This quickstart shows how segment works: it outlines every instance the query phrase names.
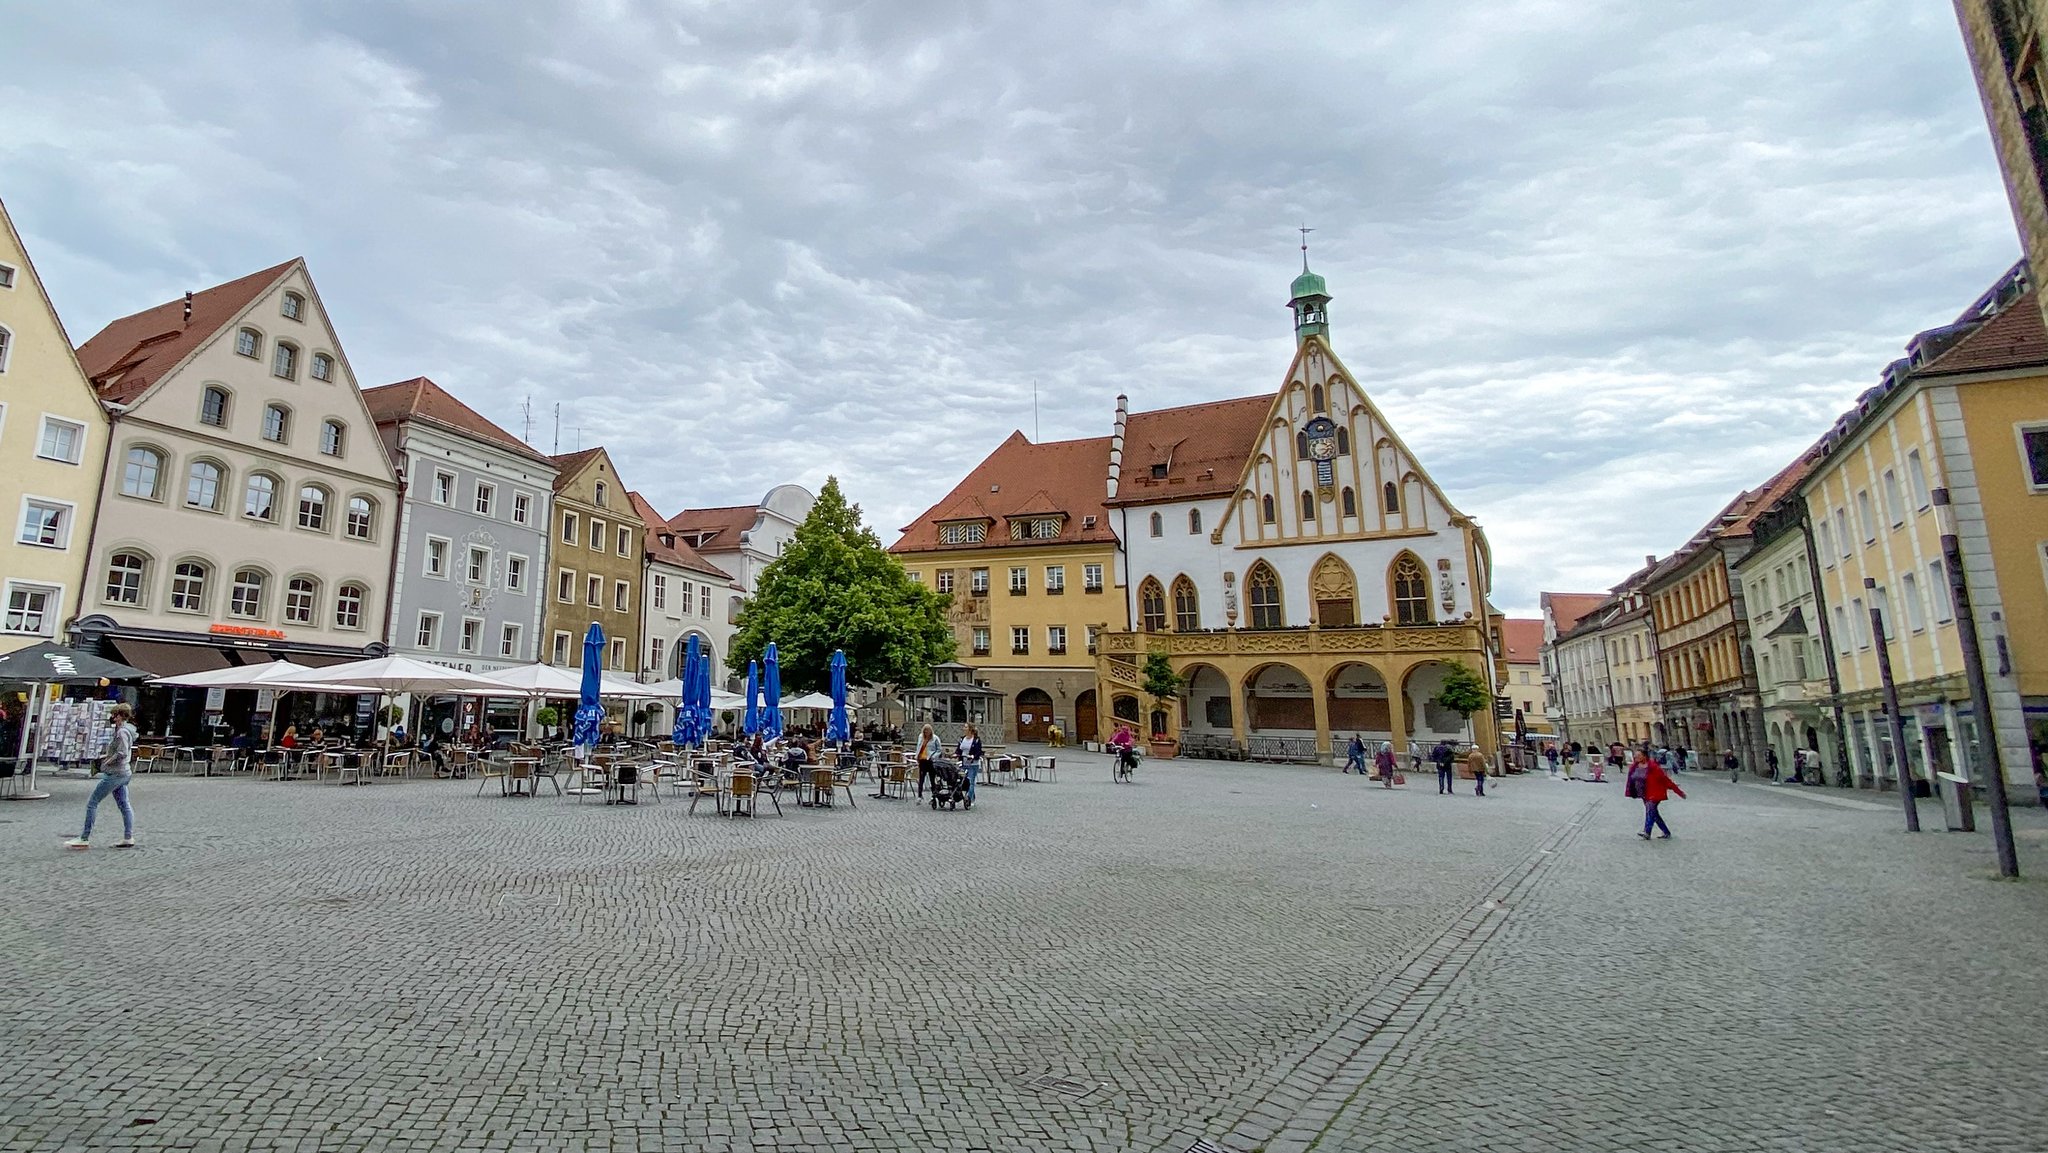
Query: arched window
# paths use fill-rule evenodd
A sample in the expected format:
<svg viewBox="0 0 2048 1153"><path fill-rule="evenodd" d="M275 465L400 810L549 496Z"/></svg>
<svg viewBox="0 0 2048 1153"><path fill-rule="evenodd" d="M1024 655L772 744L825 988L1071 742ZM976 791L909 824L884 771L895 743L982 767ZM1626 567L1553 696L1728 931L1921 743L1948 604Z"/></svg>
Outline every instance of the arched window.
<svg viewBox="0 0 2048 1153"><path fill-rule="evenodd" d="M1247 598L1250 612L1250 627L1254 629L1276 629L1284 626L1284 616L1279 582L1273 570L1262 561L1252 568L1246 579Z"/></svg>
<svg viewBox="0 0 2048 1153"><path fill-rule="evenodd" d="M229 395L226 390L217 386L207 386L202 392L202 400L199 418L201 423L213 427L226 427L229 411Z"/></svg>
<svg viewBox="0 0 2048 1153"><path fill-rule="evenodd" d="M141 605L147 569L147 558L138 552L122 551L110 556L104 598L108 604Z"/></svg>
<svg viewBox="0 0 2048 1153"><path fill-rule="evenodd" d="M1341 512L1344 517L1353 517L1357 515L1356 498L1354 489L1348 486L1341 489Z"/></svg>
<svg viewBox="0 0 2048 1153"><path fill-rule="evenodd" d="M309 374L313 379L325 382L333 381L333 370L334 362L332 357L324 353L314 353L310 361Z"/></svg>
<svg viewBox="0 0 2048 1153"><path fill-rule="evenodd" d="M340 422L332 420L323 421L320 451L326 455L338 457L343 454L345 446L345 428Z"/></svg>
<svg viewBox="0 0 2048 1153"><path fill-rule="evenodd" d="M366 541L372 539L374 528L374 506L368 498L353 495L348 501L345 531L349 538Z"/></svg>
<svg viewBox="0 0 2048 1153"><path fill-rule="evenodd" d="M1339 455L1348 455L1350 448L1347 428L1340 424L1336 429L1337 449Z"/></svg>
<svg viewBox="0 0 2048 1153"><path fill-rule="evenodd" d="M1328 554L1321 559L1310 575L1310 596L1315 608L1314 618L1316 623L1327 628L1347 627L1356 624L1356 583L1350 567L1335 554Z"/></svg>
<svg viewBox="0 0 2048 1153"><path fill-rule="evenodd" d="M1314 520L1316 516L1315 501L1313 493L1305 489L1301 494L1301 516L1304 521Z"/></svg>
<svg viewBox="0 0 2048 1153"><path fill-rule="evenodd" d="M193 463L188 472L186 504L190 507L219 512L220 504L220 489L223 477L222 467L212 461L200 460Z"/></svg>
<svg viewBox="0 0 2048 1153"><path fill-rule="evenodd" d="M279 340L274 346L273 363L273 375L282 379L296 380L298 353L296 346Z"/></svg>
<svg viewBox="0 0 2048 1153"><path fill-rule="evenodd" d="M366 594L363 586L355 583L347 583L340 586L337 592L335 615L335 623L337 627L345 629L359 629L361 625L363 606Z"/></svg>
<svg viewBox="0 0 2048 1153"><path fill-rule="evenodd" d="M123 473L121 492L125 495L151 500L162 500L162 473L164 462L163 454L149 447L134 447L127 450Z"/></svg>
<svg viewBox="0 0 2048 1153"><path fill-rule="evenodd" d="M11 331L4 326L0 326L0 373L4 373L7 369L9 352L13 343Z"/></svg>
<svg viewBox="0 0 2048 1153"><path fill-rule="evenodd" d="M271 404L265 407L262 434L265 440L277 443L287 443L289 432L289 412L283 405Z"/></svg>
<svg viewBox="0 0 2048 1153"><path fill-rule="evenodd" d="M1322 385L1318 384L1312 387L1311 394L1312 410L1319 413L1325 410L1325 393Z"/></svg>
<svg viewBox="0 0 2048 1153"><path fill-rule="evenodd" d="M594 487L594 503L601 507L606 506L607 492L607 485L602 481L597 481Z"/></svg>
<svg viewBox="0 0 2048 1153"><path fill-rule="evenodd" d="M312 577L301 576L292 578L288 581L284 611L284 620L288 623L311 625L314 619L318 588L317 582Z"/></svg>
<svg viewBox="0 0 2048 1153"><path fill-rule="evenodd" d="M1427 571L1421 561L1412 553L1404 552L1394 561L1389 573L1390 589L1396 623L1400 625L1417 625L1430 623L1431 617L1429 579Z"/></svg>
<svg viewBox="0 0 2048 1153"><path fill-rule="evenodd" d="M294 292L285 292L282 297L281 312L285 318L295 320L303 320L304 297Z"/></svg>
<svg viewBox="0 0 2048 1153"><path fill-rule="evenodd" d="M1166 611L1164 591L1156 579L1148 577L1142 584L1139 592L1141 629L1147 632L1164 632L1166 628Z"/></svg>
<svg viewBox="0 0 2048 1153"><path fill-rule="evenodd" d="M274 520L276 494L278 482L275 477L262 473L252 473L248 479L245 489L244 516L250 518L268 522Z"/></svg>
<svg viewBox="0 0 2048 1153"><path fill-rule="evenodd" d="M239 570L235 573L231 589L228 609L229 615L260 620L264 613L264 600L266 589L266 576L259 570L251 568Z"/></svg>
<svg viewBox="0 0 2048 1153"><path fill-rule="evenodd" d="M1400 513L1400 498L1398 486L1392 481L1383 484L1383 506L1386 513L1393 514Z"/></svg>
<svg viewBox="0 0 2048 1153"><path fill-rule="evenodd" d="M205 612L206 587L209 571L205 564L195 561L182 561L175 566L170 591L170 607L176 611Z"/></svg>
<svg viewBox="0 0 2048 1153"><path fill-rule="evenodd" d="M1175 631L1184 633L1198 631L1200 627L1199 600L1197 590L1190 579L1183 575L1176 577L1172 590L1174 611Z"/></svg>
<svg viewBox="0 0 2048 1153"><path fill-rule="evenodd" d="M236 336L235 351L240 355L254 359L260 359L261 337L254 329L244 328L239 330Z"/></svg>
<svg viewBox="0 0 2048 1153"><path fill-rule="evenodd" d="M1188 530L1191 535L1199 534L1202 529L1202 521L1200 509L1190 509L1188 515Z"/></svg>
<svg viewBox="0 0 2048 1153"><path fill-rule="evenodd" d="M1262 521L1268 524L1275 523L1275 504L1272 496L1268 494L1263 496L1261 501Z"/></svg>
<svg viewBox="0 0 2048 1153"><path fill-rule="evenodd" d="M1309 456L1306 431L1297 431L1297 456L1305 460Z"/></svg>
<svg viewBox="0 0 2048 1153"><path fill-rule="evenodd" d="M325 489L315 484L302 487L299 496L297 523L302 528L324 532L327 507L329 496Z"/></svg>
<svg viewBox="0 0 2048 1153"><path fill-rule="evenodd" d="M1155 511L1150 515L1149 522L1150 536L1156 538L1163 536L1163 518L1161 513Z"/></svg>

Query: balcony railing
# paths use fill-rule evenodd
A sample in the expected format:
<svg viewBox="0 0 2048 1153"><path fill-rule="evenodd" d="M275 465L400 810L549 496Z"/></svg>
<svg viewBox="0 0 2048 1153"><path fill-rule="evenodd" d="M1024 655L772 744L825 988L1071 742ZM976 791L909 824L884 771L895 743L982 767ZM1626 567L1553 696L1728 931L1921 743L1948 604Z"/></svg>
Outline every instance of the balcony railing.
<svg viewBox="0 0 2048 1153"><path fill-rule="evenodd" d="M1112 655L1162 651L1175 657L1333 652L1388 653L1472 650L1482 646L1481 629L1473 622L1459 621L1417 626L1363 625L1328 627L1297 626L1278 629L1207 630L1191 632L1104 632L1098 635L1101 650Z"/></svg>

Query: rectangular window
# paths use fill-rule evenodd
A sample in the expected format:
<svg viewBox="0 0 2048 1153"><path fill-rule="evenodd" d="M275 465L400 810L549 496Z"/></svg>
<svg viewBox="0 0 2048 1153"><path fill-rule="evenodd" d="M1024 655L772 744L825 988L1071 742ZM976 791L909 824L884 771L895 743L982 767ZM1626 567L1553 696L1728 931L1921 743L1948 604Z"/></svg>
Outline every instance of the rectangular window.
<svg viewBox="0 0 2048 1153"><path fill-rule="evenodd" d="M495 486L479 481L476 486L474 506L477 514L488 517L494 515L495 497Z"/></svg>
<svg viewBox="0 0 2048 1153"><path fill-rule="evenodd" d="M1890 524L1895 527L1903 525L1905 518L1905 505L1897 476L1894 470L1888 469L1882 473L1881 487L1884 509Z"/></svg>
<svg viewBox="0 0 2048 1153"><path fill-rule="evenodd" d="M52 417L45 415L43 419L36 455L41 458L76 465L81 461L85 436L85 427L81 424Z"/></svg>
<svg viewBox="0 0 2048 1153"><path fill-rule="evenodd" d="M988 654L990 645L990 631L988 627L977 626L972 629L972 645L973 655L984 656Z"/></svg>
<svg viewBox="0 0 2048 1153"><path fill-rule="evenodd" d="M487 584L490 564L490 553L488 549L471 545L467 552L466 575L467 581L472 584Z"/></svg>
<svg viewBox="0 0 2048 1153"><path fill-rule="evenodd" d="M942 594L950 594L954 587L954 571L947 569L941 569L936 574L935 585L936 591Z"/></svg>
<svg viewBox="0 0 2048 1153"><path fill-rule="evenodd" d="M1894 637L1896 633L1888 590L1886 586L1875 586L1872 590L1872 606L1877 614L1877 623L1881 633L1877 638L1881 641Z"/></svg>
<svg viewBox="0 0 2048 1153"><path fill-rule="evenodd" d="M512 555L507 558L505 586L508 592L524 592L526 581L527 557Z"/></svg>
<svg viewBox="0 0 2048 1153"><path fill-rule="evenodd" d="M1103 566L1098 563L1084 564L1084 592L1101 592L1103 585Z"/></svg>
<svg viewBox="0 0 2048 1153"><path fill-rule="evenodd" d="M1028 589L1028 568L1024 566L1012 566L1009 570L1009 590L1012 595L1024 595Z"/></svg>
<svg viewBox="0 0 2048 1153"><path fill-rule="evenodd" d="M1858 648L1870 648L1872 641L1869 616L1862 598L1852 598L1850 609L1851 623Z"/></svg>
<svg viewBox="0 0 2048 1153"><path fill-rule="evenodd" d="M970 569L970 595L985 595L989 588L989 570L985 567Z"/></svg>
<svg viewBox="0 0 2048 1153"><path fill-rule="evenodd" d="M484 622L476 618L463 618L459 641L459 652L466 654L477 654L480 650L482 631Z"/></svg>
<svg viewBox="0 0 2048 1153"><path fill-rule="evenodd" d="M681 615L691 615L694 602L695 594L693 584L686 579L679 582L677 612Z"/></svg>
<svg viewBox="0 0 2048 1153"><path fill-rule="evenodd" d="M1856 503L1858 526L1866 543L1873 543L1876 538L1876 521L1873 512L1872 503L1868 490L1859 490L1856 494Z"/></svg>
<svg viewBox="0 0 2048 1153"><path fill-rule="evenodd" d="M1918 632L1925 628L1926 616L1916 573L1907 572L1901 576L1901 590L1907 624L1911 631Z"/></svg>
<svg viewBox="0 0 2048 1153"><path fill-rule="evenodd" d="M570 633L558 631L553 634L552 642L551 663L556 666L565 666L568 662L568 654L570 642Z"/></svg>
<svg viewBox="0 0 2048 1153"><path fill-rule="evenodd" d="M1093 656L1097 651L1100 626L1090 626L1086 627L1086 651Z"/></svg>
<svg viewBox="0 0 2048 1153"><path fill-rule="evenodd" d="M573 545L578 542L578 521L576 513L564 511L562 517L561 539L564 543Z"/></svg>
<svg viewBox="0 0 2048 1153"><path fill-rule="evenodd" d="M648 667L658 670L662 668L662 659L664 651L664 644L662 638L652 638L649 643L649 658Z"/></svg>
<svg viewBox="0 0 2048 1153"><path fill-rule="evenodd" d="M1048 653L1052 655L1064 655L1067 647L1066 643L1067 631L1065 626L1054 625L1047 628L1048 644Z"/></svg>
<svg viewBox="0 0 2048 1153"><path fill-rule="evenodd" d="M607 523L601 520L592 519L590 523L589 548L593 551L603 552L606 547L606 533Z"/></svg>
<svg viewBox="0 0 2048 1153"><path fill-rule="evenodd" d="M56 587L9 582L7 586L7 595L4 631L8 633L42 636L54 636L56 608L62 594Z"/></svg>
<svg viewBox="0 0 2048 1153"><path fill-rule="evenodd" d="M11 266L0 264L0 289L12 289L15 285L16 269Z"/></svg>
<svg viewBox="0 0 2048 1153"><path fill-rule="evenodd" d="M512 510L512 521L516 524L524 525L530 523L531 511L531 499L529 495L524 493L515 493L513 497Z"/></svg>
<svg viewBox="0 0 2048 1153"><path fill-rule="evenodd" d="M650 581L650 595L652 608L659 610L666 610L666 576L662 574L652 574ZM657 660L656 666L660 665Z"/></svg>
<svg viewBox="0 0 2048 1153"><path fill-rule="evenodd" d="M602 602L602 578L598 576L588 576L586 583L586 604L593 607L600 606Z"/></svg>
<svg viewBox="0 0 2048 1153"><path fill-rule="evenodd" d="M437 471L433 476L431 492L431 497L434 503L445 506L452 504L456 477L450 473Z"/></svg>
<svg viewBox="0 0 2048 1153"><path fill-rule="evenodd" d="M1012 655L1027 655L1030 650L1030 631L1028 627L1018 626L1012 628Z"/></svg>
<svg viewBox="0 0 2048 1153"><path fill-rule="evenodd" d="M1853 553L1853 539L1848 521L1848 514L1846 508L1837 508L1834 513L1834 529L1839 556L1843 559L1848 559Z"/></svg>
<svg viewBox="0 0 2048 1153"><path fill-rule="evenodd" d="M615 582L614 610L618 612L627 612L629 605L630 587L628 583L623 581Z"/></svg>
<svg viewBox="0 0 2048 1153"><path fill-rule="evenodd" d="M923 585L923 573L919 570L907 570L908 579L913 583Z"/></svg>
<svg viewBox="0 0 2048 1153"><path fill-rule="evenodd" d="M1045 569L1046 592L1050 595L1058 595L1064 592L1064 565L1048 565Z"/></svg>
<svg viewBox="0 0 2048 1153"><path fill-rule="evenodd" d="M443 539L428 537L425 546L425 576L445 578L447 574L450 542Z"/></svg>
<svg viewBox="0 0 2048 1153"><path fill-rule="evenodd" d="M1949 622L1953 616L1953 605L1949 579L1942 561L1936 560L1928 566L1928 595L1934 618L1938 622Z"/></svg>
<svg viewBox="0 0 2048 1153"><path fill-rule="evenodd" d="M1850 651L1852 636L1848 626L1846 610L1842 606L1838 605L1833 607L1834 623L1834 637L1838 653L1846 654Z"/></svg>
<svg viewBox="0 0 2048 1153"><path fill-rule="evenodd" d="M618 556L626 557L631 555L631 530L625 527L620 527L617 531L617 544L616 551Z"/></svg>
<svg viewBox="0 0 2048 1153"><path fill-rule="evenodd" d="M17 539L20 544L59 549L68 548L74 506L67 503L30 497L24 500L22 518Z"/></svg>
<svg viewBox="0 0 2048 1153"><path fill-rule="evenodd" d="M1829 521L1824 517L1816 522L1816 552L1825 567L1832 567L1836 562Z"/></svg>
<svg viewBox="0 0 2048 1153"><path fill-rule="evenodd" d="M441 616L437 613L423 612L419 615L416 636L416 648L431 650L437 648Z"/></svg>
<svg viewBox="0 0 2048 1153"><path fill-rule="evenodd" d="M558 571L558 581L557 598L561 603L573 603L575 574L573 570L564 569Z"/></svg>
<svg viewBox="0 0 2048 1153"><path fill-rule="evenodd" d="M2048 424L2020 427L2019 432L2023 462L2030 489L2037 492L2048 491Z"/></svg>
<svg viewBox="0 0 2048 1153"><path fill-rule="evenodd" d="M712 612L712 590L710 585L700 586L699 595L699 615L709 619Z"/></svg>
<svg viewBox="0 0 2048 1153"><path fill-rule="evenodd" d="M1931 495L1925 470L1919 450L1914 448L1907 455L1908 484L1915 509L1924 509L1931 507Z"/></svg>
<svg viewBox="0 0 2048 1153"><path fill-rule="evenodd" d="M623 671L625 659L625 641L621 638L615 638L610 641L610 668L615 671Z"/></svg>
<svg viewBox="0 0 2048 1153"><path fill-rule="evenodd" d="M514 624L506 624L502 626L500 651L499 655L503 658L518 659L520 655L520 646L521 626Z"/></svg>

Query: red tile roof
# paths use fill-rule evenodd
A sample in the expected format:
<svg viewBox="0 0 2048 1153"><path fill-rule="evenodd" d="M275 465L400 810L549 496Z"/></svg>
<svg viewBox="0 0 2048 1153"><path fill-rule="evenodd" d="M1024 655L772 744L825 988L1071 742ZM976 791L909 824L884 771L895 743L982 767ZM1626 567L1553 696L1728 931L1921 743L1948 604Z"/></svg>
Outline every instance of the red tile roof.
<svg viewBox="0 0 2048 1153"><path fill-rule="evenodd" d="M939 501L904 529L890 551L898 553L995 547L1025 547L1113 541L1104 504L1109 455L1110 437L1100 437L1035 444L1015 431ZM1041 516L1064 512L1067 520L1058 538L1011 541L1003 517ZM995 520L989 540L979 544L941 545L937 526L941 521L980 518Z"/></svg>
<svg viewBox="0 0 2048 1153"><path fill-rule="evenodd" d="M573 480L574 476L592 460L604 451L601 446L563 454L554 455L549 458L559 469L554 488L558 492Z"/></svg>
<svg viewBox="0 0 2048 1153"><path fill-rule="evenodd" d="M685 510L669 520L670 527L695 539L699 552L737 552L742 547L740 537L752 528L759 517L759 507L754 504Z"/></svg>
<svg viewBox="0 0 2048 1153"><path fill-rule="evenodd" d="M1539 662L1540 649L1544 641L1544 621L1534 618L1505 618L1501 624L1506 651L1505 658L1510 663L1524 664Z"/></svg>
<svg viewBox="0 0 2048 1153"><path fill-rule="evenodd" d="M110 322L76 350L79 362L103 401L120 404L131 403L302 262L296 258L193 294L191 322L183 320L183 297Z"/></svg>
<svg viewBox="0 0 2048 1153"><path fill-rule="evenodd" d="M1256 448L1275 396L1266 394L1130 414L1127 422L1118 497L1105 503L1113 506L1234 494L1246 464ZM1154 477L1155 465L1166 465L1164 477Z"/></svg>
<svg viewBox="0 0 2048 1153"><path fill-rule="evenodd" d="M380 426L408 420L424 421L492 444L540 462L552 463L547 455L534 449L473 410L426 377L417 377L410 380L363 390L362 397L374 421Z"/></svg>
<svg viewBox="0 0 2048 1153"><path fill-rule="evenodd" d="M1609 593L1560 593L1548 592L1541 594L1542 600L1549 609L1559 635L1569 632L1577 623L1609 599Z"/></svg>
<svg viewBox="0 0 2048 1153"><path fill-rule="evenodd" d="M732 577L706 560L686 542L676 537L675 532L638 491L628 491L629 502L645 527L644 540L645 551L656 560L722 578L730 582ZM669 537L673 544L663 541L664 536Z"/></svg>
<svg viewBox="0 0 2048 1153"><path fill-rule="evenodd" d="M1716 535L1723 538L1751 536L1757 520L1784 496L1798 486L1821 457L1821 445L1817 443L1807 449L1759 489L1747 494L1748 502L1736 519L1719 529Z"/></svg>
<svg viewBox="0 0 2048 1153"><path fill-rule="evenodd" d="M1914 376L1937 376L2048 365L2048 330L2044 325L2036 290L2031 288L2025 294L2009 302L2003 312L1983 324L1935 359L1914 372Z"/></svg>

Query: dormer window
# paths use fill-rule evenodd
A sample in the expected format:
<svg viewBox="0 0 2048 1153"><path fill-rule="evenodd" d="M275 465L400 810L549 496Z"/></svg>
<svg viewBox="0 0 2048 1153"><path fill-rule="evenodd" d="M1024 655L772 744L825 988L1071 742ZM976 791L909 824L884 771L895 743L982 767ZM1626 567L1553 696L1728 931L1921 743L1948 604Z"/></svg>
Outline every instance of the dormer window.
<svg viewBox="0 0 2048 1153"><path fill-rule="evenodd" d="M986 540L987 526L986 522L968 522L941 525L939 531L940 542L947 545L978 544Z"/></svg>
<svg viewBox="0 0 2048 1153"><path fill-rule="evenodd" d="M261 337L254 329L244 328L237 331L235 349L238 355L254 359L260 359Z"/></svg>
<svg viewBox="0 0 2048 1153"><path fill-rule="evenodd" d="M285 318L297 321L303 319L304 305L304 297L294 292L287 292L282 296L281 313Z"/></svg>
<svg viewBox="0 0 2048 1153"><path fill-rule="evenodd" d="M1027 519L1014 520L1010 522L1011 540L1055 539L1061 534L1061 519L1056 517L1040 517Z"/></svg>
<svg viewBox="0 0 2048 1153"><path fill-rule="evenodd" d="M1162 480L1167 478L1168 472L1168 465L1165 463L1155 463L1150 468L1150 478L1156 480Z"/></svg>

